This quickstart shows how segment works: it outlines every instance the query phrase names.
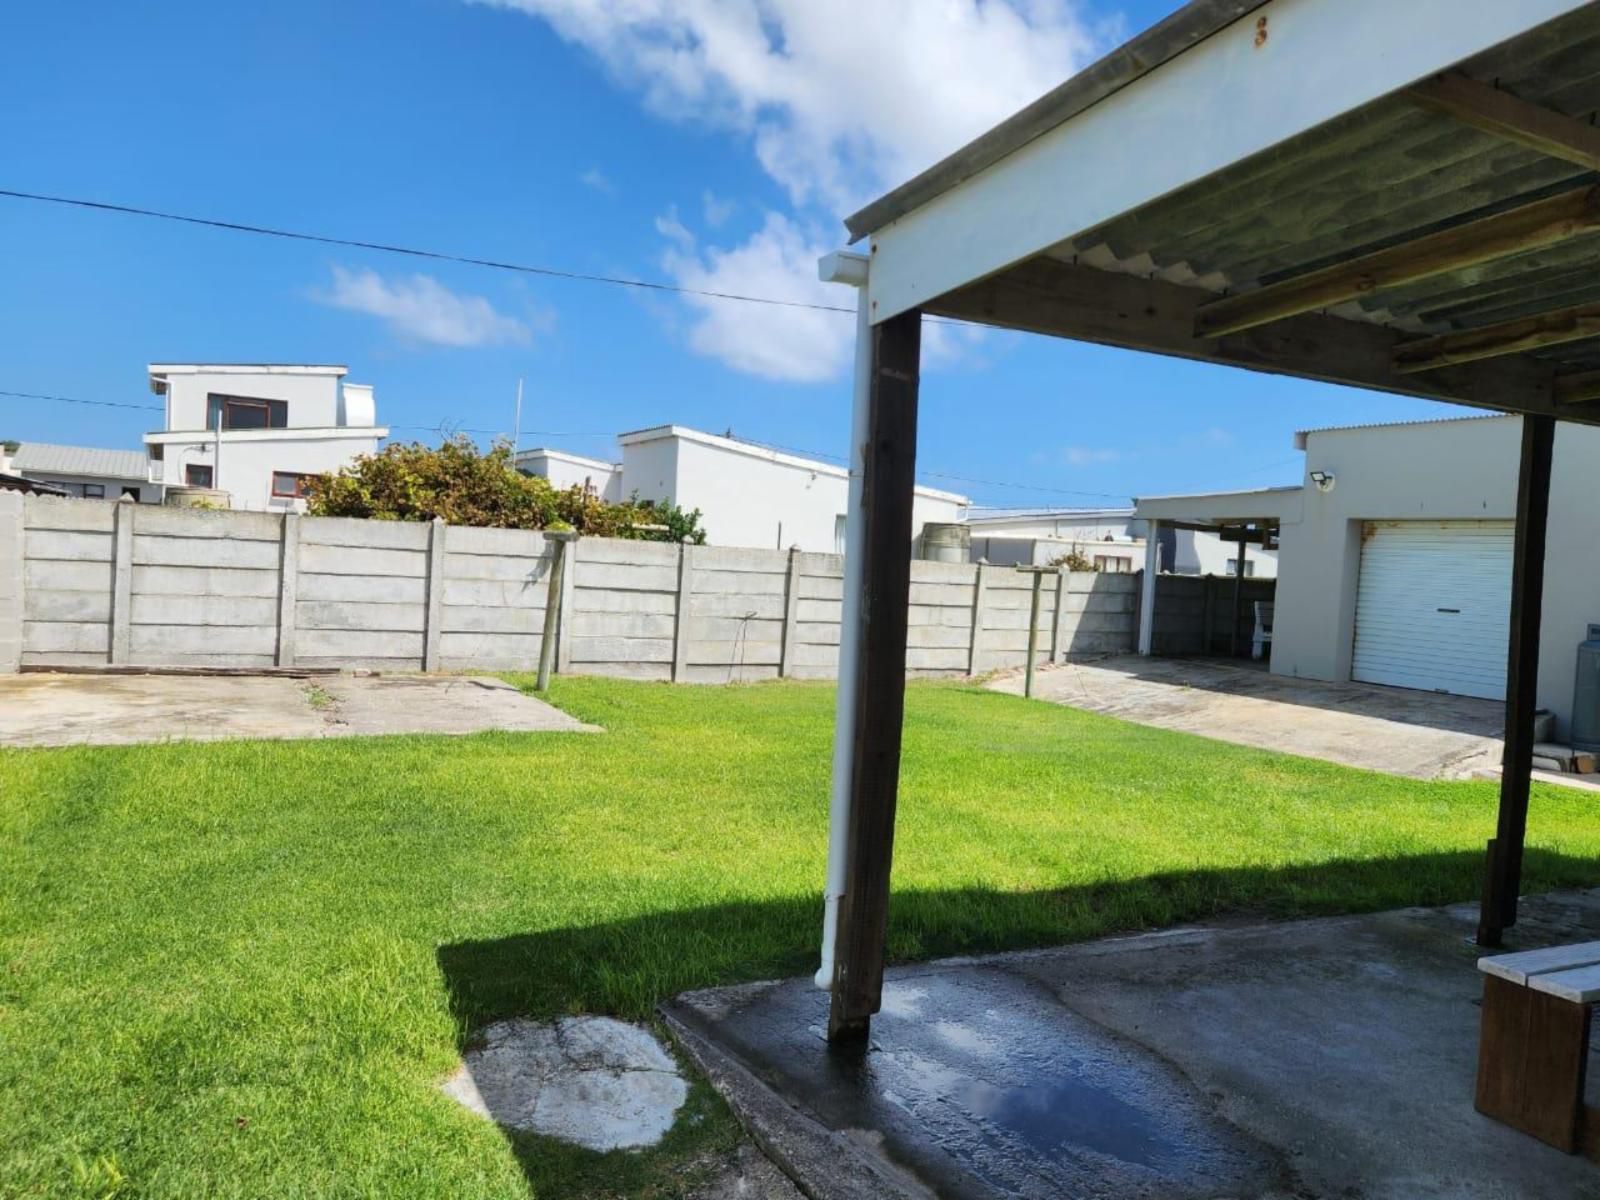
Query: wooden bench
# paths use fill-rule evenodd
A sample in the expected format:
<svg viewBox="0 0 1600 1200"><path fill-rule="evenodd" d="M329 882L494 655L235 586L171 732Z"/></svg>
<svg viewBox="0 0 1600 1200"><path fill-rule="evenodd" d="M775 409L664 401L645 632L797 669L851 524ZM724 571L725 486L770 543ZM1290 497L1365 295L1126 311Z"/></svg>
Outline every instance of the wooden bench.
<svg viewBox="0 0 1600 1200"><path fill-rule="evenodd" d="M1476 1094L1476 1110L1571 1154L1593 1149L1600 1138L1600 1110L1586 1108L1584 1095L1592 1010L1600 1000L1600 941L1481 958L1477 965L1485 977Z"/></svg>

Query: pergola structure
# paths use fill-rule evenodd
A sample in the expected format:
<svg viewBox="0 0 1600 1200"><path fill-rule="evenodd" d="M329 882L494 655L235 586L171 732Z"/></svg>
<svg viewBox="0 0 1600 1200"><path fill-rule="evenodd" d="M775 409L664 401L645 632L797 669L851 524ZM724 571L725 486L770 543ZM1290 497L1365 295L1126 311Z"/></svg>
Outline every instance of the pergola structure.
<svg viewBox="0 0 1600 1200"><path fill-rule="evenodd" d="M881 995L902 724L921 317L941 317L1522 414L1524 418L1511 619L1504 775L1478 939L1491 947L1515 920L1528 798L1550 469L1557 420L1600 424L1600 132L1600 4L1568 0L1197 0L939 164L846 221L853 239L869 239L868 256L829 256L824 276L859 284L861 312L828 907L823 978L831 987L830 1038L863 1038Z"/></svg>

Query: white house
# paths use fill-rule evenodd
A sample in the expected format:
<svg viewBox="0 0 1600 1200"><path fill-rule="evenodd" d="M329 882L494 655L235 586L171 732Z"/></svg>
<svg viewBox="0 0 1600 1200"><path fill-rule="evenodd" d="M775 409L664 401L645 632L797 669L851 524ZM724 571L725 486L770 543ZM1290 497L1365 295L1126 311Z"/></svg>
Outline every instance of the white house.
<svg viewBox="0 0 1600 1200"><path fill-rule="evenodd" d="M1090 560L1099 570L1123 574L1142 568L1146 554L1147 523L1130 507L1089 509L972 509L969 515L971 559L1006 565L1025 562L1043 564L1075 550ZM1167 572L1188 575L1233 575L1238 569L1238 549L1210 531L1167 527L1161 530L1161 566ZM1254 545L1245 552L1245 574L1250 577L1272 578L1277 574L1277 554L1272 549Z"/></svg>
<svg viewBox="0 0 1600 1200"><path fill-rule="evenodd" d="M1250 493L1140 499L1139 514L1157 520L1245 521L1276 529L1280 552L1270 669L1277 674L1322 680L1351 680L1491 699L1505 696L1521 417L1490 416L1302 431L1295 442L1305 453L1303 486ZM1552 477L1537 701L1565 726L1573 712L1577 648L1600 617L1600 567L1593 463L1600 460L1600 428L1565 423L1558 426Z"/></svg>
<svg viewBox="0 0 1600 1200"><path fill-rule="evenodd" d="M232 508L279 512L301 508L306 477L339 469L357 456L374 453L389 430L377 425L372 387L341 382L348 369L332 365L226 364L152 364L148 367L151 390L166 399L163 429L144 435L152 479L168 487L212 488L225 493Z"/></svg>
<svg viewBox="0 0 1600 1200"><path fill-rule="evenodd" d="M116 499L128 494L139 502L160 503L163 490L160 483L152 480L146 455L143 451L94 448L25 441L9 457L0 452L0 471L9 471L29 480L55 486L73 496L95 499Z"/></svg>
<svg viewBox="0 0 1600 1200"><path fill-rule="evenodd" d="M541 448L517 455L519 468L569 487L581 473L604 498L621 500L633 495L700 511L709 544L761 548L791 548L827 553L842 552L849 476L843 467L676 425L664 425L618 435L623 461L611 464ZM962 522L969 504L967 496L918 486L913 509L913 534L920 546L925 526Z"/></svg>

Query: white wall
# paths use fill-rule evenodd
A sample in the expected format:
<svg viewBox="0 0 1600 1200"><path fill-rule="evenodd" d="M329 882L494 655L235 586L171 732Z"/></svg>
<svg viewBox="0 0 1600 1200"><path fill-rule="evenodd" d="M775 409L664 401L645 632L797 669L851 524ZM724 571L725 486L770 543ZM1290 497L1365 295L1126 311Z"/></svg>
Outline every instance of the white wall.
<svg viewBox="0 0 1600 1200"><path fill-rule="evenodd" d="M125 487L135 488L137 497L141 503L159 503L162 497L162 487L144 480L133 478L112 478L100 476L73 475L51 472L29 471L27 477L66 488L74 496L82 497L84 485L98 485L105 490L102 499L115 500L121 496Z"/></svg>
<svg viewBox="0 0 1600 1200"><path fill-rule="evenodd" d="M622 501L622 471L619 464L611 464L546 449L538 449L522 452L516 456L516 465L524 472L547 480L558 490L564 491L576 487L592 489L602 500L615 503Z"/></svg>
<svg viewBox="0 0 1600 1200"><path fill-rule="evenodd" d="M1131 510L1126 514L1100 513L1077 515L1043 513L1021 514L1010 516L975 516L970 519L973 537L1013 538L1064 541L1128 541L1143 538L1145 522L1134 520Z"/></svg>
<svg viewBox="0 0 1600 1200"><path fill-rule="evenodd" d="M706 435L667 435L623 443L622 497L637 492L642 499L670 501L687 510L699 509L709 545L779 549L797 547L806 552L833 553L838 549L836 533L847 508L848 480L842 469ZM958 498L927 489L918 489L913 508L913 537L918 537L927 522L959 522L966 506Z"/></svg>
<svg viewBox="0 0 1600 1200"><path fill-rule="evenodd" d="M244 374L223 372L188 374L174 372L168 376L168 428L174 430L204 430L207 424L207 398L210 393L287 401L287 421L291 428L329 428L340 424L339 377L335 375Z"/></svg>
<svg viewBox="0 0 1600 1200"><path fill-rule="evenodd" d="M1238 543L1227 541L1213 533L1191 530L1176 530L1177 561L1173 568L1174 573L1197 575L1230 575L1229 564L1238 557ZM1254 565L1253 578L1275 578L1278 573L1278 552L1264 549L1258 545L1248 545L1246 549L1246 563Z"/></svg>
<svg viewBox="0 0 1600 1200"><path fill-rule="evenodd" d="M376 453L379 438L370 433L323 437L295 436L292 431L274 430L225 431L222 435L220 470L214 472L214 486L229 494L232 508L249 511L301 511L305 502L271 496L272 474L279 471L312 474L336 471L358 456ZM215 466L215 435L197 432L184 440L164 440L161 478L169 485L183 485L188 464Z"/></svg>
<svg viewBox="0 0 1600 1200"><path fill-rule="evenodd" d="M1349 679L1363 522L1371 520L1513 519L1515 514L1521 419L1498 417L1440 423L1312 432L1307 439L1305 469L1332 472L1337 482L1329 494L1306 485L1303 520L1283 528L1272 665L1276 673L1319 679ZM1552 482L1538 698L1564 722L1571 710L1576 649L1591 622L1600 621L1600 513L1595 505L1594 464L1600 460L1600 428L1558 425Z"/></svg>

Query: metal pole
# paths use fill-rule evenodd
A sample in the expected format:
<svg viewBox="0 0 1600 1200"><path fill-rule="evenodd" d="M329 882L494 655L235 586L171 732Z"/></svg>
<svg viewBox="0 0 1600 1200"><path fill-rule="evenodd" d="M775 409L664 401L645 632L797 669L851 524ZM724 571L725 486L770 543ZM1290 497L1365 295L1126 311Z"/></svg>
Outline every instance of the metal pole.
<svg viewBox="0 0 1600 1200"><path fill-rule="evenodd" d="M1030 607L1030 624L1028 637L1027 658L1025 673L1025 698L1032 698L1033 694L1036 663L1036 653L1043 573L1036 569L1032 572L1033 580Z"/></svg>
<svg viewBox="0 0 1600 1200"><path fill-rule="evenodd" d="M573 534L547 532L544 537L553 543L551 567L547 583L546 601L536 691L547 691L555 654L561 611L562 586L567 546L577 536Z"/></svg>

